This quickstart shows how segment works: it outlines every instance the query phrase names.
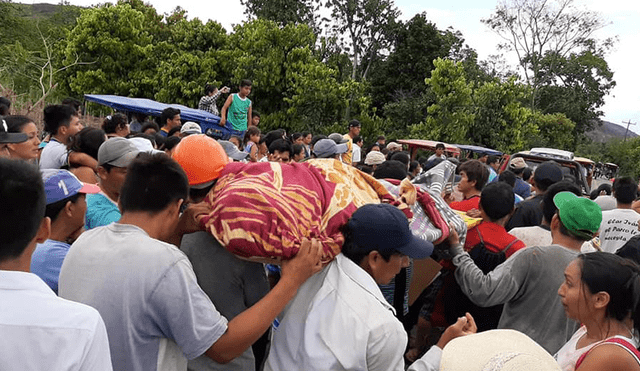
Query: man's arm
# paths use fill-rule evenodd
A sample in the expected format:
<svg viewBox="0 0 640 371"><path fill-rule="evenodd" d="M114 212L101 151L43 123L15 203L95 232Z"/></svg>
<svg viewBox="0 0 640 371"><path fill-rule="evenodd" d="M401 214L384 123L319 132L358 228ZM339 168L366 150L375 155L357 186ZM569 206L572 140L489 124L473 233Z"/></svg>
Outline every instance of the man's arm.
<svg viewBox="0 0 640 371"><path fill-rule="evenodd" d="M98 162L97 160L87 154L80 152L70 152L68 156L69 165L70 164L78 166L85 166L89 167L95 171L93 172L97 172Z"/></svg>
<svg viewBox="0 0 640 371"><path fill-rule="evenodd" d="M233 94L229 95L224 104L221 110L221 119L219 125L221 126L225 126L227 119L227 111L233 100Z"/></svg>
<svg viewBox="0 0 640 371"><path fill-rule="evenodd" d="M292 260L282 263L282 275L279 282L263 299L231 320L228 324L227 331L204 353L218 363L227 363L244 352L250 346L267 330L276 317L296 294L299 287L310 277L322 269L321 258L323 253L321 244L315 240L310 241L305 239L302 244L299 252Z"/></svg>
<svg viewBox="0 0 640 371"><path fill-rule="evenodd" d="M477 266L468 253L464 251L463 245L459 243L458 235L453 228L449 239L451 247L450 250L452 257L452 261L457 268L455 271L455 277L462 290L469 299L477 305L485 307L506 303L516 295L522 284L523 279L526 275L528 267L528 257L521 253L527 249L519 251L486 275Z"/></svg>
<svg viewBox="0 0 640 371"><path fill-rule="evenodd" d="M437 344L431 347L428 352L410 366L408 371L435 371L440 369L440 362L442 355L442 351L448 343L450 341L458 337L473 334L477 332L477 327L473 318L468 312L464 317L460 317L455 323L447 328L440 338Z"/></svg>

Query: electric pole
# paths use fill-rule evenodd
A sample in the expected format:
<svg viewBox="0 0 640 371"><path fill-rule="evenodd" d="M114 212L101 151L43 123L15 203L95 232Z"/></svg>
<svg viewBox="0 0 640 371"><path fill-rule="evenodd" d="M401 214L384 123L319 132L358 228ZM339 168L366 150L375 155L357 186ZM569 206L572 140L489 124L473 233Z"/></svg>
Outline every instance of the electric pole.
<svg viewBox="0 0 640 371"><path fill-rule="evenodd" d="M629 126L631 125L635 125L637 123L631 123L629 119L626 123L627 124L627 128L625 132L624 142L626 142L627 134L629 130ZM625 123L624 121L623 124Z"/></svg>

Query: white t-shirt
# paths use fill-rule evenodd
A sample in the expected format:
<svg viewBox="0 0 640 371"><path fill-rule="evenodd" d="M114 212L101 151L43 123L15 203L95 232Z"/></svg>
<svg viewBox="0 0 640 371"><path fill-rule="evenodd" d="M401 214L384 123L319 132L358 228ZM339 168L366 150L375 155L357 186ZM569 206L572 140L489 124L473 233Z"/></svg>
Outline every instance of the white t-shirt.
<svg viewBox="0 0 640 371"><path fill-rule="evenodd" d="M395 318L393 309L384 298L378 286L371 275L340 253L323 271L309 278L299 289L297 294L284 311L275 321L270 352L265 365L264 371L289 370L303 370L307 371L326 370L338 371L351 370L386 371L404 371L403 355L407 342L407 336L401 323Z"/></svg>
<svg viewBox="0 0 640 371"><path fill-rule="evenodd" d="M361 160L361 149L358 145L354 143L353 145L352 152L352 162L355 163L359 163Z"/></svg>
<svg viewBox="0 0 640 371"><path fill-rule="evenodd" d="M192 267L185 254L172 245L153 239L143 230L133 225L113 223L84 232L71 247L64 261L59 280L59 292L61 297L91 305L99 311L105 322L111 345L112 362L115 370L187 370L187 359L193 359L203 354L227 329L227 321L215 308L208 297L198 285Z"/></svg>
<svg viewBox="0 0 640 371"><path fill-rule="evenodd" d="M57 297L54 293L39 277L32 273L0 270L0 370L81 370L94 371L112 370L108 339L103 320L94 308Z"/></svg>
<svg viewBox="0 0 640 371"><path fill-rule="evenodd" d="M39 165L41 169L59 169L67 163L67 157L68 155L66 146L58 141L52 138L48 144L44 148L41 153Z"/></svg>
<svg viewBox="0 0 640 371"><path fill-rule="evenodd" d="M632 237L639 233L638 228L638 221L640 218L640 214L631 209L615 209L602 212L602 222L599 231L602 251L614 253L620 248Z"/></svg>
<svg viewBox="0 0 640 371"><path fill-rule="evenodd" d="M531 226L529 227L519 227L511 229L509 233L521 240L527 247L536 246L547 246L552 244L552 238L550 230L544 228L540 226ZM597 238L590 241L585 241L581 248L581 253L587 253L597 251L597 249L593 246L599 244Z"/></svg>

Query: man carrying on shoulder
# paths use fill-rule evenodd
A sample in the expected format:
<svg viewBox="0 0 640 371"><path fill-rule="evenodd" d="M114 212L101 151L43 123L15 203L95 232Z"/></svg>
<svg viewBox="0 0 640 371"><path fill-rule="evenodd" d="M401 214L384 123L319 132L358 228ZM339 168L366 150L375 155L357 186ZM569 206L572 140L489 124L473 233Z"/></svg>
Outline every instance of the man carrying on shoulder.
<svg viewBox="0 0 640 371"><path fill-rule="evenodd" d="M497 328L518 330L526 334L552 354L558 351L574 333L577 324L567 318L557 290L564 280L564 269L580 252L582 244L595 236L602 219L602 213L598 205L588 199L577 196L570 192L560 192L552 199L558 209L551 222L552 245L540 247L528 247L520 250L488 274L484 274L464 250L462 244L456 242L454 237L449 240L453 243L450 249L453 263L456 267L455 276L463 292L477 305L486 307L501 304L505 305Z"/></svg>
<svg viewBox="0 0 640 371"><path fill-rule="evenodd" d="M274 323L272 344L265 366L265 371L280 370L339 370L400 371L405 370L403 356L407 342L407 336L401 323L394 315L394 309L385 299L377 284L388 284L402 268L408 266L410 258L422 259L429 256L434 248L431 243L413 236L406 217L400 210L388 204L368 204L358 209L351 217L344 229L345 241L342 252L319 273L302 285L296 296ZM412 370L433 370L438 368L441 350L451 338L476 330L471 316L460 319L456 325L446 331L437 347L432 348Z"/></svg>
<svg viewBox="0 0 640 371"><path fill-rule="evenodd" d="M50 220L45 215L46 198L41 176L36 167L25 162L0 158L0 222L4 227L0 237L0 324L0 370L65 370L108 371L112 370L107 334L104 323L96 310L88 306L59 298L38 276L29 272L32 255L37 243L44 243L50 236Z"/></svg>
<svg viewBox="0 0 640 371"><path fill-rule="evenodd" d="M181 215L180 211L189 194L189 182L181 166L165 155L142 153L131 163L120 197L122 216L119 222L83 233L72 246L64 262L60 276L60 296L90 305L99 311L104 319L111 344L112 361L116 370L187 370L187 360L205 354L219 363L227 363L241 354L263 334L306 279L321 269L322 246L316 241L304 240L297 256L288 262L283 262L281 280L263 299L228 322L217 310L197 283L196 277L186 255L176 248L184 234L200 230L197 216L207 212L207 208L200 205L189 206Z"/></svg>

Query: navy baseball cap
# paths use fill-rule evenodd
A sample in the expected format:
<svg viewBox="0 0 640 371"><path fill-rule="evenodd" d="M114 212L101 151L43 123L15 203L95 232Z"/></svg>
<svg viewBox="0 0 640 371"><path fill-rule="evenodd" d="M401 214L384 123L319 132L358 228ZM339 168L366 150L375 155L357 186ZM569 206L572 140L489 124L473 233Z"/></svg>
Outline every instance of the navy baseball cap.
<svg viewBox="0 0 640 371"><path fill-rule="evenodd" d="M73 196L79 193L94 194L101 192L98 185L82 183L74 174L66 170L58 169L47 169L42 171L42 176L44 183L44 187L46 195L46 204L48 205Z"/></svg>
<svg viewBox="0 0 640 371"><path fill-rule="evenodd" d="M408 220L405 214L397 208L389 204L368 204L361 207L355 211L348 223L350 229L354 240L355 245L362 249L384 253L391 253L398 252L415 259L422 259L430 256L434 247L432 243L414 236L410 229Z"/></svg>

